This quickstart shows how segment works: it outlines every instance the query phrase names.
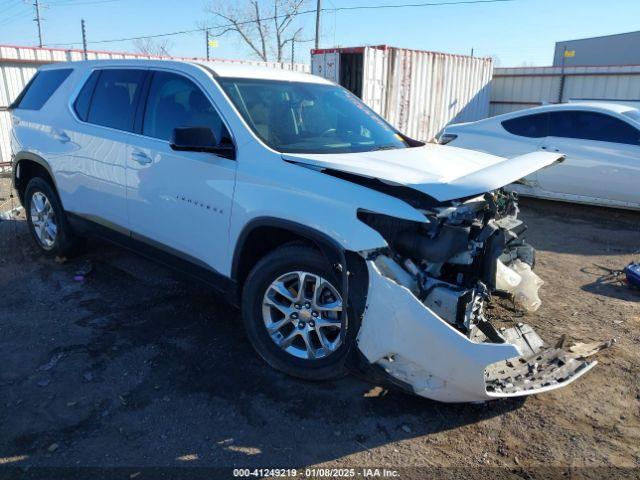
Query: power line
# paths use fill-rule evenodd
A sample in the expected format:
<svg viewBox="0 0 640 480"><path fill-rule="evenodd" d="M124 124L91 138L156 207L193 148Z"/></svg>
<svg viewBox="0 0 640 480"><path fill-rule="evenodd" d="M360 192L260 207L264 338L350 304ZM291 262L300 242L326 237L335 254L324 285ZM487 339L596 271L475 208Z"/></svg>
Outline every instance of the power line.
<svg viewBox="0 0 640 480"><path fill-rule="evenodd" d="M78 1L63 0L55 2L53 1L47 4L55 7L62 6L92 5L97 4L112 3L121 1L123 0L98 0Z"/></svg>
<svg viewBox="0 0 640 480"><path fill-rule="evenodd" d="M24 4L23 3L23 2L19 0L7 0L4 2L0 3L0 8L3 8L5 12L8 9L14 8L15 6Z"/></svg>
<svg viewBox="0 0 640 480"><path fill-rule="evenodd" d="M10 22L11 20L24 17L31 16L32 12L30 10L28 11L19 12L9 17L0 20L0 25L4 25Z"/></svg>
<svg viewBox="0 0 640 480"><path fill-rule="evenodd" d="M462 5L500 3L513 2L519 0L455 0L443 2L428 2L404 4L368 5L326 8L322 8L321 11L330 12L383 9L413 8ZM164 33L111 39L99 40L88 42L92 44L98 44L122 42L136 40L157 38L202 32L215 29L221 29L249 24L258 22L254 19L226 24ZM259 20L266 21L288 17L287 13L280 15L262 18ZM299 16L313 13L316 14L318 10L316 8L298 12L296 15ZM66 46L70 46L79 45L78 41L71 43L58 43L49 45ZM95 0L104 2L117 0Z"/></svg>
<svg viewBox="0 0 640 480"><path fill-rule="evenodd" d="M4 2L0 3L0 8L4 8L6 12L6 10L14 7L18 5L22 5L22 1L18 0L5 0ZM9 7L10 4L14 4L10 6Z"/></svg>
<svg viewBox="0 0 640 480"><path fill-rule="evenodd" d="M458 1L414 3L406 4L394 4L370 5L352 6L323 9L326 11L330 11L334 10L339 11L362 10L387 9L406 8L428 7L433 6L444 6L476 4L495 3L502 3L515 1L517 0L456 0Z"/></svg>

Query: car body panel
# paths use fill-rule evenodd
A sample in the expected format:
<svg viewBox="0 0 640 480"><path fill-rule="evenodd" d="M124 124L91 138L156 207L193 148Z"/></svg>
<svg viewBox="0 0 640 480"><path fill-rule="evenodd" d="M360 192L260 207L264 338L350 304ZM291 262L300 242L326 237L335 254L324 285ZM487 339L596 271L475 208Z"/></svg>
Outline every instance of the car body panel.
<svg viewBox="0 0 640 480"><path fill-rule="evenodd" d="M561 388L575 381L595 366L597 362L585 360L586 355L575 355L570 352L558 352L553 349L539 350L527 354L522 347L511 343L477 343L463 335L416 298L410 290L382 274L373 261L367 261L369 276L369 288L368 301L358 338L358 347L370 362L378 365L395 378L410 385L415 394L434 400L446 402L472 402L505 397L525 396ZM504 391L489 390L487 380L506 365L512 366L508 363L530 365L529 370L540 371L538 377L529 382L524 374L523 383ZM540 359L546 350L549 354L549 363L559 360L561 372L553 365L543 365ZM506 384L513 385L515 379L507 376ZM594 350L606 347L599 344ZM512 377L523 377L519 372Z"/></svg>
<svg viewBox="0 0 640 480"><path fill-rule="evenodd" d="M538 171L526 177L528 186L512 187L521 194L557 200L634 209L640 209L640 191L637 187L640 177L640 124L624 113L635 108L626 105L595 102L576 102L567 104L545 106L522 110L474 122L448 126L442 134L457 135L448 145L489 153L509 158L535 151L545 151L566 154L565 162L551 169ZM539 113L570 111L586 111L608 115L628 124L638 130L638 145L551 136L536 138L521 136L510 133L502 125L503 121Z"/></svg>
<svg viewBox="0 0 640 480"><path fill-rule="evenodd" d="M422 223L426 222L425 217L406 203L394 197L342 180L324 174L319 171L283 161L280 154L272 154L271 159L261 152L258 144L247 144L242 155L247 161L239 161L230 234L230 244L234 246L245 225L258 217L274 217L308 226L331 237L346 250L360 251L386 247L387 243L378 233L357 219L357 211L361 209Z"/></svg>
<svg viewBox="0 0 640 480"><path fill-rule="evenodd" d="M563 156L556 154L544 152L533 153L516 158L507 159L472 151L431 144L420 147L372 152L328 155L288 154L282 155L285 159L324 168L374 178L395 185L402 185L415 189L440 201L444 201L466 197L499 188L558 161Z"/></svg>
<svg viewBox="0 0 640 480"><path fill-rule="evenodd" d="M566 160L552 170L538 171L535 175L535 183L542 190L555 193L587 197L605 202L612 201L627 205L640 204L640 197L637 186L640 179L640 147L620 143L570 139L555 137L546 137L542 142L540 148L550 151L561 152L566 155Z"/></svg>

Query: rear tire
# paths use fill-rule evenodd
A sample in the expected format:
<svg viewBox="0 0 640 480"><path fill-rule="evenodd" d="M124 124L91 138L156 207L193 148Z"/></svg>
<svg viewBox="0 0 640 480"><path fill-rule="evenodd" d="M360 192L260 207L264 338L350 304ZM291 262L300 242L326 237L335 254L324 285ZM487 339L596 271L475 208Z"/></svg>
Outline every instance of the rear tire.
<svg viewBox="0 0 640 480"><path fill-rule="evenodd" d="M290 375L307 380L322 380L339 377L346 373L345 363L351 351L355 348L356 338L360 325L359 315L351 309L343 308L341 294L341 275L335 273L327 259L317 250L306 245L293 244L281 247L266 256L255 265L245 281L242 298L242 315L248 338L259 355L272 367Z"/></svg>
<svg viewBox="0 0 640 480"><path fill-rule="evenodd" d="M79 242L70 227L59 198L52 186L44 179L40 177L34 177L27 185L25 192L25 211L30 232L36 245L48 257L60 256L70 256Z"/></svg>

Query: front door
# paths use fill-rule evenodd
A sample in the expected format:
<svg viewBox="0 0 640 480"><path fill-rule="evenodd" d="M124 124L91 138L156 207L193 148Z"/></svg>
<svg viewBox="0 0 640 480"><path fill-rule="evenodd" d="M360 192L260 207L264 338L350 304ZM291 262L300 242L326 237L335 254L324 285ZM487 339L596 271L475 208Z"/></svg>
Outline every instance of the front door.
<svg viewBox="0 0 640 480"><path fill-rule="evenodd" d="M180 74L167 71L157 71L152 74L142 122L141 136L130 148L127 160L127 203L130 228L133 236L166 249L192 262L223 273L228 257L228 236L236 165L235 161L209 153L199 152L183 152L171 150L169 140L175 127L210 127L219 140L228 136L226 129L210 100L194 81Z"/></svg>

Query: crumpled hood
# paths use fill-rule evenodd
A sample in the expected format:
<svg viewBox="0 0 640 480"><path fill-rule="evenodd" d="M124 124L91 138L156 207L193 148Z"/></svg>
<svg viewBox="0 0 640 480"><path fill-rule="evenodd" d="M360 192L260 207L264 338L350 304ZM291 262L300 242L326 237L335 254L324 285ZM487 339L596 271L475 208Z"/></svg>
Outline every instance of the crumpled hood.
<svg viewBox="0 0 640 480"><path fill-rule="evenodd" d="M342 154L283 154L283 160L322 169L329 169L377 179L389 184L401 185L415 189L440 201L444 201L467 197L497 189L522 178L540 169L562 160L564 156L556 153L536 152L508 159L484 153L448 146L433 144L427 144L421 147Z"/></svg>

